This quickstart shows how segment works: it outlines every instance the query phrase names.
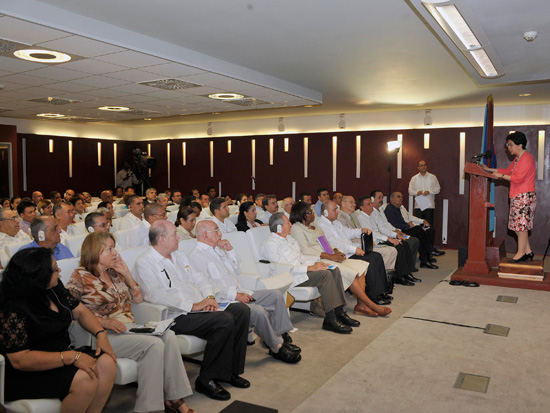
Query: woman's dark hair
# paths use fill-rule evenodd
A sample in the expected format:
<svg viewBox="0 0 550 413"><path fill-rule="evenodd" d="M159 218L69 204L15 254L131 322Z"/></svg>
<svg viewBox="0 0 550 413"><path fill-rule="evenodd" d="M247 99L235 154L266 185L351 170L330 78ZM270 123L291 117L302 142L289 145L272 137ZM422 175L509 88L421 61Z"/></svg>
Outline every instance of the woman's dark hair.
<svg viewBox="0 0 550 413"><path fill-rule="evenodd" d="M42 303L49 306L49 302L46 293L52 277L53 272L52 263L52 253L50 249L41 247L39 248L29 248L18 251L10 260L3 273L0 285L0 306L9 301L16 301L29 303Z"/></svg>
<svg viewBox="0 0 550 413"><path fill-rule="evenodd" d="M103 201L98 204L97 209L102 208L108 208L107 205L111 204L112 206L112 203L107 201ZM76 204L76 200L75 198L75 202Z"/></svg>
<svg viewBox="0 0 550 413"><path fill-rule="evenodd" d="M202 212L202 208L203 209L200 203L195 201L194 201L190 203L189 206L192 209L198 208L200 212L201 210Z"/></svg>
<svg viewBox="0 0 550 413"><path fill-rule="evenodd" d="M178 211L178 212L175 224L176 227L181 225L179 220L183 218L186 222L191 214L196 214L194 210L192 208L183 206Z"/></svg>
<svg viewBox="0 0 550 413"><path fill-rule="evenodd" d="M254 202L250 202L249 201L242 203L239 208L239 214L237 222L246 222L246 218L244 214L245 212L249 212L249 211L253 205L254 207L255 203Z"/></svg>
<svg viewBox="0 0 550 413"><path fill-rule="evenodd" d="M527 141L526 136L521 132L515 132L510 134L506 137L506 141L512 140L511 141L516 145L522 145L522 149L526 149Z"/></svg>
<svg viewBox="0 0 550 413"><path fill-rule="evenodd" d="M299 201L292 206L290 214L290 222L293 224L297 222L302 223L306 220L307 211L309 210L310 206L309 204L303 201Z"/></svg>
<svg viewBox="0 0 550 413"><path fill-rule="evenodd" d="M235 201L239 203L240 203L243 197L247 197L248 198L246 194L242 193L238 193L240 194L237 194Z"/></svg>
<svg viewBox="0 0 550 413"><path fill-rule="evenodd" d="M181 206L188 207L186 206L190 206L191 203L195 201L195 197L191 195L189 196L184 196L181 202Z"/></svg>

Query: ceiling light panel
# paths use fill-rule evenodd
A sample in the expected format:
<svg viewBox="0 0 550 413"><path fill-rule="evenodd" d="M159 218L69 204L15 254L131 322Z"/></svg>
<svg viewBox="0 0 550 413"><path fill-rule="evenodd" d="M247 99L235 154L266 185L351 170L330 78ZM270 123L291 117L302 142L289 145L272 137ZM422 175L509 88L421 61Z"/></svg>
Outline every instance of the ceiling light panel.
<svg viewBox="0 0 550 413"><path fill-rule="evenodd" d="M67 54L60 52L43 49L22 49L18 50L13 53L15 57L25 60L42 63L51 64L55 64L67 62L71 60L71 56Z"/></svg>

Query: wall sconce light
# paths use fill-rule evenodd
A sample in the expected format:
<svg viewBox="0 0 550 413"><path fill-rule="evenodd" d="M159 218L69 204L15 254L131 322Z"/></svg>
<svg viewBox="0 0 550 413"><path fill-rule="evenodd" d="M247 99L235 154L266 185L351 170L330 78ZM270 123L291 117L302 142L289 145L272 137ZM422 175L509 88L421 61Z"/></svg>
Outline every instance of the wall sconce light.
<svg viewBox="0 0 550 413"><path fill-rule="evenodd" d="M279 132L283 132L285 131L284 118L282 117L280 117L278 123L278 130Z"/></svg>
<svg viewBox="0 0 550 413"><path fill-rule="evenodd" d="M431 116L431 110L426 110L425 112L424 125L426 126L430 126L433 124L433 120Z"/></svg>
<svg viewBox="0 0 550 413"><path fill-rule="evenodd" d="M429 133L425 133L424 136L424 149L429 149L430 141L430 135Z"/></svg>
<svg viewBox="0 0 550 413"><path fill-rule="evenodd" d="M285 138L284 139L284 152L288 152L289 150L289 138L287 137Z"/></svg>
<svg viewBox="0 0 550 413"><path fill-rule="evenodd" d="M54 143L53 139L49 139L49 153L53 153L54 151Z"/></svg>
<svg viewBox="0 0 550 413"><path fill-rule="evenodd" d="M227 143L227 153L231 153L232 149L231 142L231 140L228 140Z"/></svg>
<svg viewBox="0 0 550 413"><path fill-rule="evenodd" d="M212 127L212 122L208 122L207 127L207 135L210 136L211 136L213 132Z"/></svg>
<svg viewBox="0 0 550 413"><path fill-rule="evenodd" d="M339 129L345 129L346 127L346 125L345 114L341 114L340 117L339 125Z"/></svg>

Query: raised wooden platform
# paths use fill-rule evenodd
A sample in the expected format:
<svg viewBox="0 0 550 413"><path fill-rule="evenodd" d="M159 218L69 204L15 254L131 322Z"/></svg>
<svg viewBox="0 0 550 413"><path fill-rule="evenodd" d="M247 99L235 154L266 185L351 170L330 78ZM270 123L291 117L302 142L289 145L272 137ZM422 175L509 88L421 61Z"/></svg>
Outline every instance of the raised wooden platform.
<svg viewBox="0 0 550 413"><path fill-rule="evenodd" d="M510 263L507 257L500 262L498 274L499 278L514 279L529 281L542 282L544 278L543 264L542 260L538 260L516 263Z"/></svg>
<svg viewBox="0 0 550 413"><path fill-rule="evenodd" d="M463 271L463 267L459 267L451 276L451 280L458 280L460 281L467 280L471 282L476 282L482 285L503 286L501 287L528 289L546 291L550 291L550 273L545 272L543 281L532 281L513 279L500 278L498 275L498 268L492 268L488 276L474 275L470 274Z"/></svg>

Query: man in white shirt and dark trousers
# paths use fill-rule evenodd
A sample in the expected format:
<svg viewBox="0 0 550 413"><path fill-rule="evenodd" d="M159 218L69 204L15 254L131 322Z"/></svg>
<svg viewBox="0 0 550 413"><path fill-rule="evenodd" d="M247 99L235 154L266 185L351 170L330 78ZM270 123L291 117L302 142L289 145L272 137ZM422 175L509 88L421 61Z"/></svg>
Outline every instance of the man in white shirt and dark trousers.
<svg viewBox="0 0 550 413"><path fill-rule="evenodd" d="M414 210L414 215L417 217L427 221L432 229L434 226L435 195L440 193L441 188L437 178L434 174L427 172L427 165L426 161L422 160L418 162L418 167L419 173L411 178L409 185L408 191L410 195L415 197ZM423 195L430 204L429 207L422 210L418 204L416 197ZM445 251L441 251L434 247L433 250L432 255L437 256L444 255Z"/></svg>
<svg viewBox="0 0 550 413"><path fill-rule="evenodd" d="M269 349L269 354L276 359L289 363L298 363L301 359L301 349L293 344L289 333L293 328L286 306L285 298L279 290L261 290L253 291L242 288L238 278L240 271L240 261L236 252L228 240L222 240L222 234L214 222L207 220L203 220L196 225L197 245L189 257L192 267L198 271L191 274L197 283L202 282L199 278L206 277L207 281L220 292L216 295L220 302L239 301L249 306L251 311L250 324Z"/></svg>
<svg viewBox="0 0 550 413"><path fill-rule="evenodd" d="M238 388L249 388L251 383L239 376L244 370L250 314L250 309L242 303L232 303L223 311L218 311L219 305L215 299L215 290L207 281L206 277L201 277L202 282L196 285L192 276L194 269L190 268L187 256L178 250L178 238L175 225L165 219L152 223L150 231L151 246L137 261L133 274L141 287L146 301L168 306L168 317L176 317L172 330L177 334L194 335L207 341L200 373L195 383L195 390L215 400L230 400L230 394L217 382L227 382Z"/></svg>

